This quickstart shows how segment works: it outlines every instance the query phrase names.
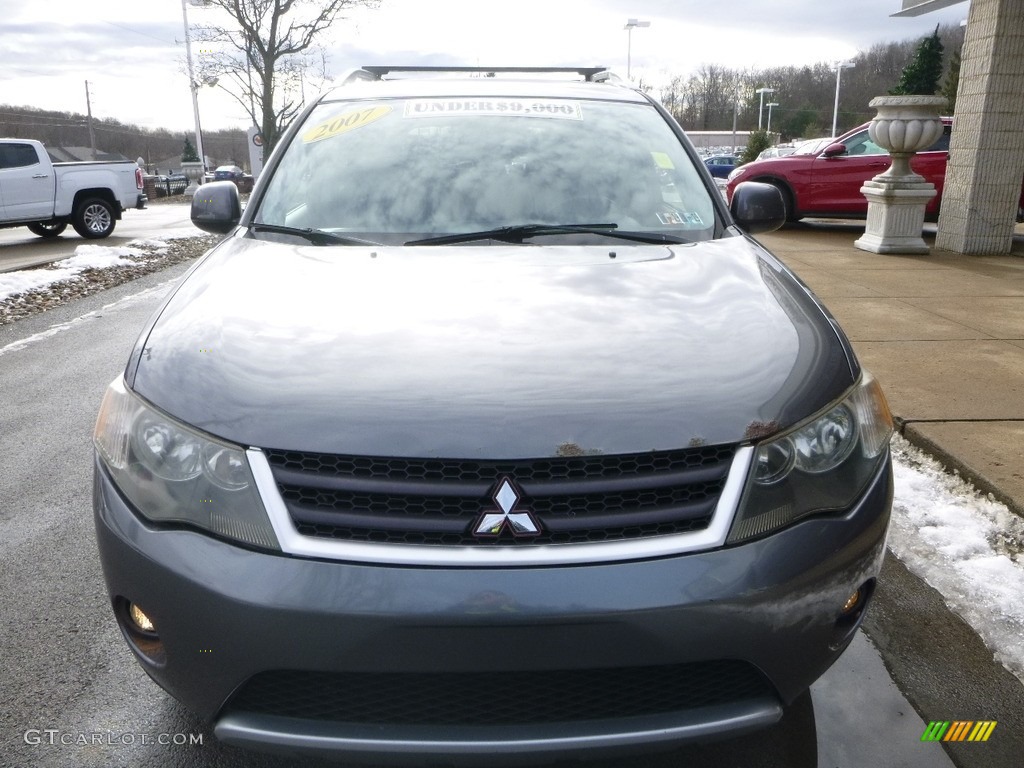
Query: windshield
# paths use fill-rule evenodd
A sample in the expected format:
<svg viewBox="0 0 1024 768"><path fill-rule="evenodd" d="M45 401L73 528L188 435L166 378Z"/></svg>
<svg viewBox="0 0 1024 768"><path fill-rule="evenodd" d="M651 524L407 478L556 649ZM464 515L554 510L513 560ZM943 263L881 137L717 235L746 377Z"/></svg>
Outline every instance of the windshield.
<svg viewBox="0 0 1024 768"><path fill-rule="evenodd" d="M817 153L837 140L826 136L825 138L807 140L800 144L792 154L797 155L808 155Z"/></svg>
<svg viewBox="0 0 1024 768"><path fill-rule="evenodd" d="M616 230L660 233L687 240L712 238L716 218L710 195L676 135L652 105L580 100L484 98L328 102L317 107L290 143L266 189L253 223L355 236L377 242L393 244L436 235L459 234L526 225L614 225ZM599 232L547 234L576 242L603 242Z"/></svg>

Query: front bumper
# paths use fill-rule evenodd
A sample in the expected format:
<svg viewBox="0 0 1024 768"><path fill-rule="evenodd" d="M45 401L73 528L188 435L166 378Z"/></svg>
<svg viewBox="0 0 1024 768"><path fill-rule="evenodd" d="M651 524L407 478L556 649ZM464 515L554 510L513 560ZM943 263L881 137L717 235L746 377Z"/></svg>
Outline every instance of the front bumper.
<svg viewBox="0 0 1024 768"><path fill-rule="evenodd" d="M300 558L249 551L192 531L154 528L141 520L125 503L98 462L95 469L94 505L98 544L109 591L116 608L132 601L152 618L161 643L160 655L143 653L127 631L124 609L116 609L126 638L149 675L191 710L214 723L217 736L227 742L254 748L402 762L437 757L471 760L500 754L509 759L615 751L739 733L776 722L782 710L830 666L850 641L863 613L851 621L839 618L840 608L854 590L865 585L868 596L881 566L892 495L892 473L886 461L855 506L842 515L805 520L775 535L737 547L641 561L552 567L478 568L380 566ZM281 670L329 676L366 673L515 678L525 674L715 663L723 660L744 662L764 675L766 692L738 701L630 717L486 726L354 722L281 715L235 707L231 697L256 674Z"/></svg>

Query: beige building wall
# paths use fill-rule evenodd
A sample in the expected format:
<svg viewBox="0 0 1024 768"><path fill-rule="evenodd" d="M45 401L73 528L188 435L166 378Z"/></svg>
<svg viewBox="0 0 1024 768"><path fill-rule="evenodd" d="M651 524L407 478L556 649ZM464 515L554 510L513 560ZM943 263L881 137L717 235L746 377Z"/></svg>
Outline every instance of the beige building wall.
<svg viewBox="0 0 1024 768"><path fill-rule="evenodd" d="M965 254L1005 254L1011 249L1024 171L1024 0L971 0L963 52L955 121L936 241L936 248Z"/></svg>

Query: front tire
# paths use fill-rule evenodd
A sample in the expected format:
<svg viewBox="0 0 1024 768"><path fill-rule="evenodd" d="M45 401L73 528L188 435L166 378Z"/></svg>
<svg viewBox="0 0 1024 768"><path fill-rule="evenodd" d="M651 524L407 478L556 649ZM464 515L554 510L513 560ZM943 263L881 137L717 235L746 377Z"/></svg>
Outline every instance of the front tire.
<svg viewBox="0 0 1024 768"><path fill-rule="evenodd" d="M793 196L789 189L784 183L773 180L764 180L778 189L782 197L785 211L785 221L788 223L794 223L800 220L801 217L795 213L795 208Z"/></svg>
<svg viewBox="0 0 1024 768"><path fill-rule="evenodd" d="M34 234L43 238L50 239L58 237L66 229L67 225L65 222L57 223L38 222L28 225L28 229Z"/></svg>
<svg viewBox="0 0 1024 768"><path fill-rule="evenodd" d="M81 201L73 214L72 223L75 230L82 237L88 239L99 239L107 237L113 232L115 225L114 211L109 202L99 198L92 198Z"/></svg>

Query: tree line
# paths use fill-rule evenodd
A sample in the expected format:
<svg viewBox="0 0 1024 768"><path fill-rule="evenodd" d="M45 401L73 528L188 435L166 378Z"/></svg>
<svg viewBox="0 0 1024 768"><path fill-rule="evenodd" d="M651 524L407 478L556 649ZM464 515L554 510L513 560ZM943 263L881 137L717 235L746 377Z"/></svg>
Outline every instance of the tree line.
<svg viewBox="0 0 1024 768"><path fill-rule="evenodd" d="M111 119L92 118L97 151L120 154L132 160L142 157L148 167L182 157L186 141L194 141L192 134L164 129L148 129ZM87 116L80 113L37 109L23 106L0 106L0 136L8 138L23 138L41 140L44 145L58 147L91 147ZM203 131L204 152L216 162L236 162L245 166L248 161L248 145L245 131L238 129L224 129L215 131ZM160 171L165 173L169 169L161 165ZM179 167L180 160L173 167Z"/></svg>
<svg viewBox="0 0 1024 768"><path fill-rule="evenodd" d="M725 131L732 129L735 109L738 130L757 129L760 106L759 88L772 88L775 92L765 95L764 103L778 102L772 110L772 132L781 134L783 140L829 135L831 131L836 83L835 62L820 62L812 65L749 69L734 69L718 64L702 64L697 71L687 75L674 75L660 93L660 99L685 129ZM889 93L900 81L903 70L913 57L921 39L911 39L906 41L879 43L849 59L856 66L842 70L837 126L839 134L871 119L875 114L867 105L872 98ZM944 25L936 30L945 52L941 93L950 100L948 114L952 114L959 74L959 57L965 31L960 26ZM766 128L767 111L765 107L761 126Z"/></svg>
<svg viewBox="0 0 1024 768"><path fill-rule="evenodd" d="M75 112L36 109L31 106L0 106L0 135L10 138L38 139L48 146L71 147L90 147L90 139L87 115ZM113 119L94 117L92 121L98 151L120 154L132 160L142 157L147 164L162 162L182 155L186 141L193 141L192 133L162 129L148 129ZM245 162L248 157L246 132L239 129L222 129L214 131L203 131L204 147L207 155L216 160Z"/></svg>
<svg viewBox="0 0 1024 768"><path fill-rule="evenodd" d="M200 28L198 38L210 43L226 41L223 54L210 59L199 69L202 83L218 76L264 131L264 148L269 151L301 104L289 82L311 68L309 57L319 51L324 79L327 66L315 39L343 10L362 5L374 7L379 0L334 0L308 3L315 13L284 24L288 15L303 7L288 0L210 0L229 15L243 34L232 38L230 26ZM720 64L703 64L693 73L671 77L658 96L684 129L726 131L735 126L740 130L757 129L761 101L757 88L773 88L763 101L779 103L772 110L771 127L783 140L828 135L831 130L836 77L833 61L809 65L737 70ZM914 39L897 42L879 43L853 57L854 67L842 71L837 127L841 133L874 117L867 102L894 89L921 41ZM144 160L150 165L183 155L187 133L145 129L112 119L92 119L98 149ZM83 114L0 106L0 136L33 138L58 146L90 146L87 117ZM949 98L949 115L953 112L964 31L958 26L938 26L936 32L944 50L942 94ZM249 153L244 131L222 130L203 133L204 152L215 161L245 164Z"/></svg>

